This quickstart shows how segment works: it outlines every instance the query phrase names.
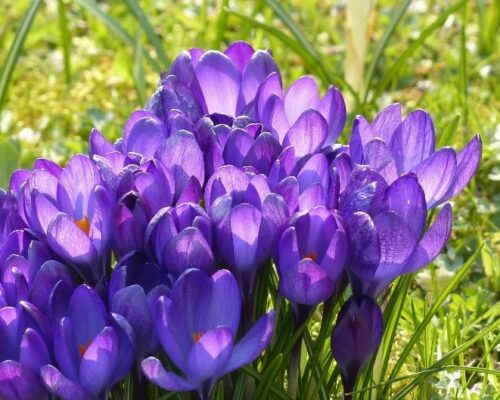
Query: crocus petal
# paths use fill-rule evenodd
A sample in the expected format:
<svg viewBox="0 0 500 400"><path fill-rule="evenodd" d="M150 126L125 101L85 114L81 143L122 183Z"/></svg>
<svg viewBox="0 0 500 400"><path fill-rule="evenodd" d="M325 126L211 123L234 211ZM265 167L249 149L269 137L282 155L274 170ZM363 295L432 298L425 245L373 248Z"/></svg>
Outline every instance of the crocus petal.
<svg viewBox="0 0 500 400"><path fill-rule="evenodd" d="M440 202L445 201L461 192L475 174L482 156L482 144L480 136L476 135L457 155L457 168L455 174L455 178L453 183L450 187L448 191L443 197Z"/></svg>
<svg viewBox="0 0 500 400"><path fill-rule="evenodd" d="M257 169L258 172L264 174L268 174L274 161L275 161L281 151L281 147L277 139L269 133L265 132L260 134L248 151L242 163L245 166L251 166Z"/></svg>
<svg viewBox="0 0 500 400"><path fill-rule="evenodd" d="M38 376L38 373L27 368L17 361L7 360L0 363L0 397L4 399L13 400L45 400L49 397Z"/></svg>
<svg viewBox="0 0 500 400"><path fill-rule="evenodd" d="M396 130L400 125L402 120L402 116L401 105L397 102L386 107L376 116L371 125L372 130L376 136L381 138L386 144L390 144L393 136ZM412 116L409 122L416 117Z"/></svg>
<svg viewBox="0 0 500 400"><path fill-rule="evenodd" d="M105 327L93 340L83 355L80 366L80 381L82 385L92 393L97 396L109 387L113 371L116 365L118 349L118 344L116 334L112 327Z"/></svg>
<svg viewBox="0 0 500 400"><path fill-rule="evenodd" d="M241 296L238 284L233 275L227 270L219 270L211 276L212 288L210 299L210 304L205 315L207 328L222 326L227 327L232 333L233 337L236 337L239 328L241 308ZM231 302L226 300L231 298Z"/></svg>
<svg viewBox="0 0 500 400"><path fill-rule="evenodd" d="M86 342L78 343L75 341L74 326L72 322L69 318L65 317L59 321L54 333L54 348L55 358L59 367L65 376L74 381L79 381L79 368L80 362L78 350L80 344L86 345Z"/></svg>
<svg viewBox="0 0 500 400"><path fill-rule="evenodd" d="M50 362L50 358L49 353L44 341L38 332L31 328L28 328L21 339L20 346L20 354L19 361L25 366L29 368L37 374L40 368L40 367Z"/></svg>
<svg viewBox="0 0 500 400"><path fill-rule="evenodd" d="M326 122L322 115L317 111L312 109L308 109L302 113L288 131L283 141L283 146L292 146L295 150L295 154L298 159L306 155L314 153L321 148L328 134L328 127Z"/></svg>
<svg viewBox="0 0 500 400"><path fill-rule="evenodd" d="M30 296L30 301L36 305L42 310L46 309L50 294L58 281L63 281L70 285L74 282L73 281L70 271L62 264L54 260L50 260L41 265L32 285Z"/></svg>
<svg viewBox="0 0 500 400"><path fill-rule="evenodd" d="M229 373L237 369L254 361L264 350L268 345L272 337L274 329L275 315L274 311L272 311L261 317L256 323L234 347L231 356L224 367L223 374Z"/></svg>
<svg viewBox="0 0 500 400"><path fill-rule="evenodd" d="M205 189L205 195L204 200L208 211L218 196L226 193L231 194L233 197L247 190L251 178L240 169L231 165L226 165L218 169L214 173L207 182Z"/></svg>
<svg viewBox="0 0 500 400"><path fill-rule="evenodd" d="M202 184L205 178L204 164L203 155L199 147L193 134L187 131L178 131L167 139L164 144L158 151L157 155L167 168L169 168L173 174L176 188L176 200L189 180L192 175Z"/></svg>
<svg viewBox="0 0 500 400"><path fill-rule="evenodd" d="M105 154L116 150L114 147L97 129L93 128L89 136L89 155L92 160L95 155L104 156Z"/></svg>
<svg viewBox="0 0 500 400"><path fill-rule="evenodd" d="M96 250L92 243L91 239L80 229L70 217L65 214L59 214L56 218L50 225L48 229L48 243L52 249L67 261L80 265L90 266L97 264L97 255ZM87 271L81 271L84 273ZM97 278L93 276L92 278Z"/></svg>
<svg viewBox="0 0 500 400"><path fill-rule="evenodd" d="M40 373L42 379L45 385L49 390L52 393L64 400L95 400L96 397L73 381L67 378L57 369L51 365L42 366Z"/></svg>
<svg viewBox="0 0 500 400"><path fill-rule="evenodd" d="M136 350L136 336L132 327L124 317L119 314L111 313L111 326L116 335L117 341L116 362L109 382L109 386L113 386L124 377L128 374L134 362L137 353ZM144 343L145 347L148 343Z"/></svg>
<svg viewBox="0 0 500 400"><path fill-rule="evenodd" d="M383 141L377 138L376 138L369 141L364 148L363 164L366 164L380 173L388 183L392 183L398 176L396 165L393 157L389 149Z"/></svg>
<svg viewBox="0 0 500 400"><path fill-rule="evenodd" d="M297 210L299 203L299 186L298 182L296 178L292 176L286 178L281 181L276 189L275 188L276 193L282 196L288 208L290 216Z"/></svg>
<svg viewBox="0 0 500 400"><path fill-rule="evenodd" d="M304 258L299 263L287 268L286 272L283 272L280 280L279 287L280 292L288 299L295 303L313 306L318 304L325 300L332 295L334 288L334 283L326 272L315 262L308 258Z"/></svg>
<svg viewBox="0 0 500 400"><path fill-rule="evenodd" d="M281 77L279 72L275 72L268 75L262 83L259 88L256 97L256 105L257 115L262 123L266 114L270 111L269 108L271 104L270 100L273 95L277 95L277 98L281 99L282 91Z"/></svg>
<svg viewBox="0 0 500 400"><path fill-rule="evenodd" d="M356 212L348 219L348 224L352 247L351 252L351 260L348 266L348 271L350 275L351 283L354 294L363 293L366 282L370 282L379 264L381 253L380 244L375 226L372 220L367 214L360 212Z"/></svg>
<svg viewBox="0 0 500 400"><path fill-rule="evenodd" d="M319 183L325 190L328 186L329 174L329 168L327 158L322 154L319 153L312 156L304 165L301 169L297 177L301 190L301 192L306 188L315 183Z"/></svg>
<svg viewBox="0 0 500 400"><path fill-rule="evenodd" d="M281 276L285 274L300 262L300 258L296 232L294 226L289 226L282 235L279 243L278 260L277 266L281 281Z"/></svg>
<svg viewBox="0 0 500 400"><path fill-rule="evenodd" d="M348 244L345 232L339 229L335 232L331 241L321 261L320 265L327 273L332 281L336 281L344 270L345 263L347 259L348 249L349 251Z"/></svg>
<svg viewBox="0 0 500 400"><path fill-rule="evenodd" d="M255 98L259 86L269 74L279 71L270 53L266 51L259 50L254 53L245 70L242 76L241 89L245 104L247 104Z"/></svg>
<svg viewBox="0 0 500 400"><path fill-rule="evenodd" d="M235 264L234 267L238 272L250 271L256 268L255 261L257 256L259 232L261 223L262 215L260 211L255 207L247 203L242 203L232 209L230 219Z"/></svg>
<svg viewBox="0 0 500 400"><path fill-rule="evenodd" d="M453 182L456 171L456 153L451 148L442 148L420 163L413 171L417 176L419 182L424 191L428 209L439 203L446 193Z"/></svg>
<svg viewBox="0 0 500 400"><path fill-rule="evenodd" d="M241 74L244 72L253 55L255 51L250 44L244 41L237 41L230 44L224 52L225 55L228 56L237 67Z"/></svg>
<svg viewBox="0 0 500 400"><path fill-rule="evenodd" d="M324 145L327 146L332 145L337 139L343 131L346 121L346 106L340 90L332 86L330 86L324 96L319 103L317 108L328 123L328 135Z"/></svg>
<svg viewBox="0 0 500 400"><path fill-rule="evenodd" d="M107 315L105 307L101 299L95 290L86 285L81 285L74 291L69 304L67 314L73 325L74 332L77 345L86 345L89 341L93 340L96 335L104 329L107 319Z"/></svg>
<svg viewBox="0 0 500 400"><path fill-rule="evenodd" d="M188 357L187 373L191 381L197 382L201 383L209 379L213 382L220 377L224 367L230 356L233 348L233 335L230 329L223 327L218 327L207 332L195 343Z"/></svg>
<svg viewBox="0 0 500 400"><path fill-rule="evenodd" d="M320 183L315 183L305 189L299 196L299 209L302 211L308 210L317 206L322 206L326 205L326 194L324 189Z"/></svg>
<svg viewBox="0 0 500 400"><path fill-rule="evenodd" d="M204 237L198 229L193 227L188 227L181 232L166 244L162 260L162 264L166 267L168 271L178 276L190 268L197 268L206 272L211 272L214 267L214 258L210 247Z"/></svg>
<svg viewBox="0 0 500 400"><path fill-rule="evenodd" d="M207 51L200 59L195 68L195 74L205 101L207 114L218 113L225 114L231 116L235 116L240 86L241 74L231 60L225 55L219 52L211 51Z"/></svg>
<svg viewBox="0 0 500 400"><path fill-rule="evenodd" d="M331 338L332 353L340 367L345 394L351 392L361 369L378 347L383 334L383 318L382 313L377 303L367 296L363 296L358 299L351 297L344 305L339 313Z"/></svg>
<svg viewBox="0 0 500 400"><path fill-rule="evenodd" d="M440 211L435 221L421 239L407 263L407 267L405 273L413 272L429 264L443 249L450 235L452 223L452 210L450 204L446 203Z"/></svg>
<svg viewBox="0 0 500 400"><path fill-rule="evenodd" d="M131 152L143 155L145 157L153 157L158 147L167 137L166 127L163 122L152 114L148 114L137 120L131 128L129 133L125 140L126 152Z"/></svg>
<svg viewBox="0 0 500 400"><path fill-rule="evenodd" d="M293 125L299 118L304 111L310 108L316 108L319 101L319 94L316 82L311 76L303 76L297 80L290 86L285 95L284 100L285 112L289 123Z"/></svg>
<svg viewBox="0 0 500 400"><path fill-rule="evenodd" d="M434 152L435 148L435 138L434 127L432 119L428 113L422 110L416 110L409 114L396 131L390 144L392 149L398 170L400 174L411 171L415 167Z"/></svg>
<svg viewBox="0 0 500 400"><path fill-rule="evenodd" d="M411 173L399 178L391 184L386 193L386 197L385 201L387 210L394 212L405 221L412 230L417 238L420 236L424 229L427 215L427 208L425 200L425 195L415 175Z"/></svg>
<svg viewBox="0 0 500 400"><path fill-rule="evenodd" d="M60 211L53 202L49 199L44 194L33 191L32 193L33 217L32 222L36 222L33 228L36 230L40 229L43 234L47 235L49 226L55 219L60 212Z"/></svg>
<svg viewBox="0 0 500 400"><path fill-rule="evenodd" d="M254 138L245 131L241 129L235 129L231 134L225 145L223 153L223 157L226 163L234 165L238 167L243 167L243 161L254 142Z"/></svg>
<svg viewBox="0 0 500 400"><path fill-rule="evenodd" d="M148 379L165 390L176 391L190 391L196 389L197 385L182 378L173 373L166 371L159 360L153 357L149 357L141 362L141 367L143 372Z"/></svg>
<svg viewBox="0 0 500 400"><path fill-rule="evenodd" d="M77 155L72 157L60 175L57 195L57 199L62 211L73 216L77 219L92 215L92 205L91 200L95 186L99 185L101 182L99 171L96 166L87 156L81 155Z"/></svg>

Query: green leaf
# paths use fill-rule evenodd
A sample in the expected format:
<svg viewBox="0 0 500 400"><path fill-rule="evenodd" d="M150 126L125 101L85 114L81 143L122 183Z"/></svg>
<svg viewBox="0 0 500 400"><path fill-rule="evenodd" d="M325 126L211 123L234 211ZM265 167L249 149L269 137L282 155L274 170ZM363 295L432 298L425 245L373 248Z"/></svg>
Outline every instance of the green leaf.
<svg viewBox="0 0 500 400"><path fill-rule="evenodd" d="M68 20L66 14L66 6L63 0L58 0L58 17L59 27L61 38L61 42L63 50L64 66L64 71L65 75L66 83L69 86L71 82L71 36L68 25Z"/></svg>
<svg viewBox="0 0 500 400"><path fill-rule="evenodd" d="M116 37L124 43L128 45L131 49L135 49L136 41L119 23L119 22L110 15L102 10L97 4L94 0L74 0L79 4L86 9L102 22L114 33ZM144 53L144 56L153 69L160 73L162 69L159 64L146 53Z"/></svg>
<svg viewBox="0 0 500 400"><path fill-rule="evenodd" d="M482 244L466 262L464 265L457 273L447 286L441 293L433 305L420 324L416 328L415 332L412 337L406 345L403 351L397 360L389 376L389 380L394 379L397 374L410 354L413 348L425 330L430 321L440 308L450 293L460 282L467 274L469 270L478 256L483 245ZM388 386L384 391L384 395L387 395Z"/></svg>
<svg viewBox="0 0 500 400"><path fill-rule="evenodd" d="M157 55L161 62L161 69L166 69L170 66L170 61L165 52L163 46L161 39L158 37L149 21L149 20L137 1L138 0L124 0L130 10L134 15L138 21L142 29L146 34L150 43L155 49Z"/></svg>
<svg viewBox="0 0 500 400"><path fill-rule="evenodd" d="M399 23L404 15L412 0L404 0L396 7L394 9L390 19L390 22L385 31L382 37L379 41L376 48L372 59L369 66L368 66L365 80L366 84L365 89L364 102L366 102L377 67L382 58L384 51L393 35Z"/></svg>
<svg viewBox="0 0 500 400"><path fill-rule="evenodd" d="M460 114L456 114L453 118L444 129L439 138L438 144L440 148L441 147L447 145L450 143L452 138L455 134L459 124L460 120Z"/></svg>
<svg viewBox="0 0 500 400"><path fill-rule="evenodd" d="M3 67L0 73L0 111L2 110L7 94L8 89L12 76L15 67L23 47L24 42L32 24L42 0L33 0L24 15L20 27L17 31L4 63Z"/></svg>
<svg viewBox="0 0 500 400"><path fill-rule="evenodd" d="M4 136L0 136L0 187L6 188L10 181L10 177L12 172L17 168L20 154L19 147L13 142Z"/></svg>
<svg viewBox="0 0 500 400"><path fill-rule="evenodd" d="M460 0L449 8L440 13L434 22L423 31L422 31L420 35L403 53L393 64L392 68L384 73L384 76L376 88L374 94L373 98L377 99L382 92L397 75L402 66L404 66L411 55L420 48L429 36L443 25L449 16L466 4L467 0Z"/></svg>

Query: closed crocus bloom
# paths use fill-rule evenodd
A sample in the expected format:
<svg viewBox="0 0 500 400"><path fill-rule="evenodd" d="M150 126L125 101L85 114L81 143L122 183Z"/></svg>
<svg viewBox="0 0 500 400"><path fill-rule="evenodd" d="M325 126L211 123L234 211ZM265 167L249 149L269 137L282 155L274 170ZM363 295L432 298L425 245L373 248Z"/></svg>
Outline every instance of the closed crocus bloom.
<svg viewBox="0 0 500 400"><path fill-rule="evenodd" d="M39 375L40 367L50 362L50 353L46 342L51 340L47 321L42 313L32 304L25 302L21 302L15 307L0 307L0 395L1 399L18 400L37 400L48 399L49 395L43 385Z"/></svg>
<svg viewBox="0 0 500 400"><path fill-rule="evenodd" d="M337 207L338 196L340 187L338 174L336 170L329 165L327 158L324 154L318 153L306 158L297 163L295 159L295 151L293 147L287 147L279 156L272 166L268 179L273 190L284 198L291 214L297 211L305 211L316 206L323 206L333 209Z"/></svg>
<svg viewBox="0 0 500 400"><path fill-rule="evenodd" d="M188 269L195 267L211 274L215 268L214 257L212 253L212 224L207 214L197 203L183 203L173 207L162 208L153 218L146 231L146 241L148 249L152 256L166 272L178 276Z"/></svg>
<svg viewBox="0 0 500 400"><path fill-rule="evenodd" d="M263 263L271 257L280 234L288 218L288 210L283 198L275 193L271 193L264 175L256 175L250 172L245 172L233 166L225 166L218 169L208 181L205 190L205 203L214 224L216 245L222 261L230 267L239 280L245 299L248 300L252 294L255 280L258 272Z"/></svg>
<svg viewBox="0 0 500 400"><path fill-rule="evenodd" d="M127 374L134 360L134 345L135 340L132 328L124 318L117 314L108 314L101 299L95 290L85 285L81 285L74 292L69 302L66 316L59 321L54 333L54 343L55 365L46 365L41 368L41 376L45 385L51 393L63 399L96 399L107 398L107 394L112 386Z"/></svg>
<svg viewBox="0 0 500 400"><path fill-rule="evenodd" d="M317 206L306 212L300 213L292 217L289 227L284 231L279 242L278 250L277 265L279 277L279 290L282 295L294 303L311 306L317 305L332 296L338 280L343 272L348 250L346 236L344 231L333 212L322 206Z"/></svg>
<svg viewBox="0 0 500 400"><path fill-rule="evenodd" d="M344 399L351 399L354 397L350 393L353 391L356 381L361 370L370 357L375 353L380 343L383 332L383 318L382 313L377 303L367 296L362 296L357 298L351 297L342 307L338 315L331 337L331 345L332 353L340 368L344 390Z"/></svg>
<svg viewBox="0 0 500 400"><path fill-rule="evenodd" d="M157 298L170 293L171 278L164 270L157 265L148 261L141 252L133 252L121 258L112 272L108 292L110 308L112 312L122 315L127 320L134 330L136 341L136 358L140 360L158 349L159 344L153 324L152 315L153 308Z"/></svg>
<svg viewBox="0 0 500 400"><path fill-rule="evenodd" d="M181 372L183 376L165 370L160 361L152 357L142 361L142 369L147 378L164 389L175 391L197 391L200 397L205 400L209 398L212 389L219 378L255 360L263 351L271 340L275 317L272 311L260 318L254 326L238 341L237 334L240 322L241 305L239 285L228 270L221 270L210 276L199 270L188 270L174 284L170 297L162 296L157 300L154 317L157 331L162 346L170 359Z"/></svg>
<svg viewBox="0 0 500 400"><path fill-rule="evenodd" d="M243 114L248 114L248 108L253 102L259 86L269 74L278 71L277 67L268 51L259 50L255 51L248 43L240 41L231 44L224 52L212 51L203 52L199 49L193 49L188 52L181 53L174 61L172 65L171 74L175 75L181 82L190 88L202 110L203 114L222 114L233 117Z"/></svg>
<svg viewBox="0 0 500 400"><path fill-rule="evenodd" d="M336 87L330 86L323 97L320 97L317 85L314 79L308 76L301 77L290 86L284 94L279 73L273 73L267 77L260 87L255 100L255 108L258 121L264 124L266 129L270 129L284 146L292 145L297 148L297 156L303 156L307 152L312 153L317 151L323 147L332 145L341 133L346 121L346 110L344 101L340 92Z"/></svg>
<svg viewBox="0 0 500 400"><path fill-rule="evenodd" d="M354 122L349 151L354 163L368 165L379 172L389 184L403 174L411 172L415 173L424 191L428 209L432 208L446 201L460 192L466 186L477 170L482 154L481 138L477 135L459 152L447 147L436 150L436 144L434 126L431 116L425 110L415 110L402 119L400 104L392 104L380 112L371 124L362 116L358 116Z"/></svg>
<svg viewBox="0 0 500 400"><path fill-rule="evenodd" d="M268 174L273 163L281 152L281 146L276 138L269 132L264 131L262 124L252 122L248 117L239 117L235 119L230 118L227 123L217 123L218 118L212 116L201 119L196 127L198 141L203 150L206 170L210 175L220 166L229 164L240 168L245 167L253 167L259 173Z"/></svg>
<svg viewBox="0 0 500 400"><path fill-rule="evenodd" d="M76 155L70 159L65 168L50 166L34 170L22 187L23 192L21 205L24 209L24 214L30 229L42 240L46 241L52 250L71 266L86 280L94 283L98 281L103 273L105 264L109 257L109 245L111 233L111 224L113 213L113 202L108 189L104 187L99 171L96 166L86 155Z"/></svg>
<svg viewBox="0 0 500 400"><path fill-rule="evenodd" d="M426 231L427 208L424 192L415 174L407 174L394 181L390 186L378 185L380 178L375 172L365 169L352 174L353 178L348 184L341 200L341 209L350 235L351 249L351 256L348 268L349 277L355 294L366 294L375 298L399 275L414 272L428 264L436 257L446 244L451 231L452 213L450 204L446 204L442 207L432 225Z"/></svg>

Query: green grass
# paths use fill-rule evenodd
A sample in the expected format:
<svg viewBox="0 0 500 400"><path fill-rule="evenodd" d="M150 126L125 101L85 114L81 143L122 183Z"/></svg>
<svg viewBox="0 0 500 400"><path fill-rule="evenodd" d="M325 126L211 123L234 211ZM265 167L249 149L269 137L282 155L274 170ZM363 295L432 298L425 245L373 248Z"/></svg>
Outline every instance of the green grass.
<svg viewBox="0 0 500 400"><path fill-rule="evenodd" d="M63 162L71 153L85 151L88 132L95 125L110 139L118 138L130 112L142 106L155 87L159 70L166 69L177 52L191 47L222 48L232 40L245 39L257 47L270 47L287 84L302 74L313 74L324 89L330 82L340 87L350 102L348 128L357 112L373 117L382 106L395 101L403 103L407 112L416 107L427 108L433 116L440 146L449 145L459 148L475 133L480 132L485 148L480 170L471 185L454 202L454 231L445 253L430 267L414 276L399 279L384 303L386 330L378 355L371 360L358 383L356 398L364 400L382 398L413 399L495 399L500 390L500 302L500 88L497 77L500 72L500 0L378 1L369 24L369 44L365 60L364 93L356 93L344 77L346 46L345 9L332 0L249 1L153 1L97 2L93 0L51 1L5 0L0 18L0 185L5 187L12 169L30 166L36 157L43 156ZM305 335L299 392L303 398L341 398L342 392L339 376L329 350L328 332L337 310L320 329L319 313L310 321L311 335ZM287 399L283 377L296 338L278 338L272 347L273 355L259 364L246 367L235 387L235 393L244 393L246 380L253 380L260 398ZM290 310L283 305L280 323L287 324ZM164 398L185 398L166 394Z"/></svg>

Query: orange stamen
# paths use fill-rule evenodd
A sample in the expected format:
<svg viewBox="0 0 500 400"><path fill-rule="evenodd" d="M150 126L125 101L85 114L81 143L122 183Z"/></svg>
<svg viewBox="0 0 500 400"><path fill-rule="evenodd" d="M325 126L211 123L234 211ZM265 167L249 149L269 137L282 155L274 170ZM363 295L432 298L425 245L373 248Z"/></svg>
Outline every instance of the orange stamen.
<svg viewBox="0 0 500 400"><path fill-rule="evenodd" d="M81 229L86 235L89 235L90 229L90 221L88 217L86 216L85 216L78 220L75 220L75 225Z"/></svg>
<svg viewBox="0 0 500 400"><path fill-rule="evenodd" d="M310 252L306 254L303 258L303 259L307 258L311 260L316 262L317 260L317 256L314 252Z"/></svg>
<svg viewBox="0 0 500 400"><path fill-rule="evenodd" d="M203 332L196 332L192 334L192 338L195 343L196 343L200 340L203 335Z"/></svg>
<svg viewBox="0 0 500 400"><path fill-rule="evenodd" d="M91 344L91 340L89 340L85 345L81 344L79 346L79 351L80 357L84 357L83 356L90 345Z"/></svg>

